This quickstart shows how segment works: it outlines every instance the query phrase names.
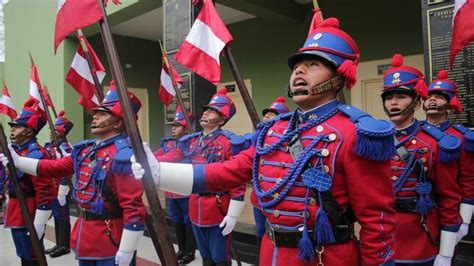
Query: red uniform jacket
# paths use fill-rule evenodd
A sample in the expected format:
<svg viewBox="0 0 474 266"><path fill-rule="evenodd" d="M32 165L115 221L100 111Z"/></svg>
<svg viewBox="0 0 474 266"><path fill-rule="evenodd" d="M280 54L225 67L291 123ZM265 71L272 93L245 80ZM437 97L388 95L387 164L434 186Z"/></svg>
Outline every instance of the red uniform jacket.
<svg viewBox="0 0 474 266"><path fill-rule="evenodd" d="M130 173L130 159L132 152L125 135L121 134L99 143L94 140L84 141L74 146L71 156L55 160L41 160L39 166L39 173L45 176L57 177L70 176L74 174L75 178L73 196L78 203L82 214L95 215L96 219L88 219L80 215L74 226L71 236L71 246L79 259L105 259L114 257L118 249L114 244L119 245L123 229L138 231L144 229L145 208L142 200L143 188L141 181L135 179ZM106 235L107 230L112 231L110 236Z"/></svg>
<svg viewBox="0 0 474 266"><path fill-rule="evenodd" d="M427 128L415 121L412 125L405 129L397 131L397 138L407 151L409 156L414 156L412 161L420 163L419 170L412 170L407 165L410 159L403 160L400 153L394 156L391 162L391 179L395 187L397 204L402 202L417 207L422 195L417 190L417 185L424 182L430 182L432 189L428 196L436 205L425 215L427 226L433 240L435 241L439 239L440 230L444 230L456 232L459 228L461 221L459 214L460 193L456 181L457 166L455 161L444 163L440 161L441 149L438 141L430 134L431 130L444 134L433 127ZM411 263L429 261L437 255L439 249L438 245L431 243L420 222L421 214L412 208L412 210L398 210L396 253L396 262L403 263ZM424 177L420 172L423 167Z"/></svg>
<svg viewBox="0 0 474 266"><path fill-rule="evenodd" d="M194 164L201 163L222 162L230 159L232 155L232 149L231 138L235 136L232 133L219 129L206 135L200 132L187 135L180 139L179 149L176 149L162 156L158 156L157 159L164 162L181 162L186 161ZM231 199L243 201L246 187L245 183L242 183L237 186L224 190L215 191L218 193L209 193L191 194L189 204L189 214L191 222L198 226L207 227L219 225L227 212L230 200Z"/></svg>
<svg viewBox="0 0 474 266"><path fill-rule="evenodd" d="M394 233L396 214L392 207L394 200L392 187L389 178L390 165L389 160L392 153L384 153L391 149L378 149L378 157L372 157L360 149L365 146L357 143L371 130L363 131L373 125L381 125L385 132L380 132L380 136L385 135L384 140L393 140L393 127L386 123L379 122L353 107L339 105L337 101L333 101L304 114L297 111L286 115L282 115L260 127L260 133L255 145L226 162L194 166L195 179L193 191L210 191L227 190L246 182L253 176L254 189L259 193L260 189L267 192L279 184L284 185L268 197L258 197L268 224L275 230L283 230L293 232L303 231L306 216L307 229L311 231L315 228L315 223L320 207L319 201L305 184L300 173L292 180L286 178L294 169L295 162L290 152L289 141L285 141L288 135L298 131L299 140L305 149L298 159L309 154L311 165L316 167L320 173L323 171L332 178L331 193L341 208L352 209L356 219L361 225L360 237L363 247L359 250L354 239L338 244L328 244L324 246L323 261L324 265L359 265L361 260L363 265L378 265L392 262L393 257ZM299 265L318 265L317 254L315 260L310 263L298 259L298 248L280 246L276 248L266 234L262 243L260 258L260 265L294 266ZM262 149L273 149L266 155L259 156L259 161L253 161ZM281 197L280 202L270 207L263 206L270 201ZM366 150L376 154L378 145ZM317 140L317 144L309 148L310 143ZM301 166L308 165L302 162Z"/></svg>
<svg viewBox="0 0 474 266"><path fill-rule="evenodd" d="M160 148L154 152L155 157L164 155L165 154L177 148L178 139L171 137L168 138L164 138L162 139L160 144ZM182 195L175 193L165 191L165 195L166 197L171 199L188 198L188 196Z"/></svg>
<svg viewBox="0 0 474 266"><path fill-rule="evenodd" d="M34 219L35 209L48 210L52 209L50 205L57 195L57 191L52 180L45 178L39 178L17 171L20 185L23 192L28 209L31 217ZM20 204L16 196L15 190L11 182L9 185L9 199L4 219L5 221L5 227L16 228L22 228L26 227L21 211ZM21 156L38 159L48 158L46 151L38 144L36 138L35 138L20 146L12 145L16 152Z"/></svg>

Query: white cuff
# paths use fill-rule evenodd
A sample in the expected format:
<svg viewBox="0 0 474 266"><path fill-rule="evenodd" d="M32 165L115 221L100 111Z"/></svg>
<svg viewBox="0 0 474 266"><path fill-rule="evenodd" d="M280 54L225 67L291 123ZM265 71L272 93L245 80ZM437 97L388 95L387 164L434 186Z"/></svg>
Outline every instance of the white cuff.
<svg viewBox="0 0 474 266"><path fill-rule="evenodd" d="M19 156L18 160L16 165L15 165L17 169L27 174L34 175L32 176L37 176L37 168L39 163L39 159L35 159L22 156Z"/></svg>
<svg viewBox="0 0 474 266"><path fill-rule="evenodd" d="M144 231L133 231L125 229L124 228L122 235L120 243L119 250L123 252L134 252L137 248L138 243Z"/></svg>
<svg viewBox="0 0 474 266"><path fill-rule="evenodd" d="M474 209L474 206L469 204L463 203L461 203L460 206L460 214L463 220L463 223L468 224L472 223L471 222L472 217Z"/></svg>
<svg viewBox="0 0 474 266"><path fill-rule="evenodd" d="M64 196L68 195L70 189L68 185L59 185L58 192L57 196L58 195L59 196Z"/></svg>
<svg viewBox="0 0 474 266"><path fill-rule="evenodd" d="M183 195L189 195L192 193L194 173L192 164L165 163L160 163L160 176L159 189L167 191L177 193Z"/></svg>
<svg viewBox="0 0 474 266"><path fill-rule="evenodd" d="M244 201L240 201L231 199L230 202L228 210L226 215L231 217L238 218L241 214L244 207Z"/></svg>
<svg viewBox="0 0 474 266"><path fill-rule="evenodd" d="M40 226L44 226L46 224L50 217L52 212L52 210L44 210L36 209L36 211L34 219L34 225Z"/></svg>
<svg viewBox="0 0 474 266"><path fill-rule="evenodd" d="M457 237L457 232L453 232L442 230L441 231L439 254L446 257L453 257L455 247L457 243L456 239Z"/></svg>

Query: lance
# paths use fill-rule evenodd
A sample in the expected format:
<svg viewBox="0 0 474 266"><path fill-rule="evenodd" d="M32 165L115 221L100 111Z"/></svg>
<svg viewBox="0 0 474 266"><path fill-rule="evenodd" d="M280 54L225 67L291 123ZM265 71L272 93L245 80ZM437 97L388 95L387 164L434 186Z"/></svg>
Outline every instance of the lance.
<svg viewBox="0 0 474 266"><path fill-rule="evenodd" d="M188 114L187 115L187 110L185 106L179 90L175 79L172 70L171 65L169 61L167 53L164 48L162 44L161 40L159 40L160 47L163 55L163 63L168 71L168 73L171 79L172 83L178 102L178 103L183 111L186 122L186 129L187 133L191 133L193 132Z"/></svg>
<svg viewBox="0 0 474 266"><path fill-rule="evenodd" d="M21 213L26 225L29 235L30 239L32 243L33 250L38 260L39 265L46 266L47 262L39 239L35 228L34 227L31 216L30 216L23 192L19 184L16 168L9 149L6 137L2 123L0 123L0 145L2 150L4 154L8 159L9 162L7 166L9 171L9 180L13 183L15 190L16 197L20 204Z"/></svg>
<svg viewBox="0 0 474 266"><path fill-rule="evenodd" d="M49 92L48 88L45 84L43 87L43 93L45 94L45 98L47 97L50 101L52 103L52 102ZM57 113L54 105L53 104L51 104L51 108L53 112L54 117L56 120L57 116Z"/></svg>
<svg viewBox="0 0 474 266"><path fill-rule="evenodd" d="M319 5L317 0L313 0L313 6L315 11L320 11L319 13L320 15L320 19L323 20L323 15L321 10L320 9ZM338 100L342 103L344 104L346 103L345 96L343 90L340 90L337 95Z"/></svg>
<svg viewBox="0 0 474 266"><path fill-rule="evenodd" d="M88 48L85 41L85 37L83 34L81 29L80 28L77 32L77 33L81 48L83 50L91 75L93 79L94 85L95 85L98 97L98 102L102 102L104 95L102 88L97 76L94 65L91 58Z"/></svg>
<svg viewBox="0 0 474 266"><path fill-rule="evenodd" d="M99 26L107 57L112 74L117 86L117 90L121 106L124 113L124 121L132 146L133 151L137 161L141 163L145 171L145 175L142 179L146 196L149 203L151 212L150 216L153 220L151 233L157 233L157 238L160 242L164 260L161 264L174 266L178 264L177 258L174 249L170 236L168 232L165 217L159 199L148 162L146 154L143 147L142 140L135 118L135 114L132 112L131 105L127 92L127 88L123 72L110 28L107 19L107 15L102 0L97 0L101 9L103 16L99 22Z"/></svg>
<svg viewBox="0 0 474 266"><path fill-rule="evenodd" d="M260 123L260 119L258 115L254 104L251 98L247 88L244 82L236 62L231 51L230 47L226 46L224 48L225 57L226 57L233 75L237 84L239 90L254 127L254 129L257 129L257 125Z"/></svg>

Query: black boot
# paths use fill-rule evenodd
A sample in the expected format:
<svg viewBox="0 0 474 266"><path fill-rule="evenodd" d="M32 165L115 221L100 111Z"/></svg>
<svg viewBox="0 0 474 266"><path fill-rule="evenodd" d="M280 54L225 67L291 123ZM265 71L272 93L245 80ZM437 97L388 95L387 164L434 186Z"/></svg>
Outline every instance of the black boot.
<svg viewBox="0 0 474 266"><path fill-rule="evenodd" d="M231 266L232 263L230 261L228 262L222 262L216 263L216 266Z"/></svg>
<svg viewBox="0 0 474 266"><path fill-rule="evenodd" d="M195 253L196 245L192 228L191 224L187 224L185 228L185 253L183 257L178 262L178 263L183 264L188 264L194 260L195 258Z"/></svg>
<svg viewBox="0 0 474 266"><path fill-rule="evenodd" d="M70 222L67 220L63 219L59 219L58 223L59 225L59 235L57 248L50 253L50 257L52 258L59 257L66 254L70 253L70 247L69 249L70 239Z"/></svg>
<svg viewBox="0 0 474 266"><path fill-rule="evenodd" d="M29 266L29 264L28 260L21 258L21 266Z"/></svg>
<svg viewBox="0 0 474 266"><path fill-rule="evenodd" d="M178 260L179 261L185 254L185 242L186 238L185 225L184 223L175 223L174 226L177 241L178 249L179 249L177 253L176 253Z"/></svg>
<svg viewBox="0 0 474 266"><path fill-rule="evenodd" d="M210 259L203 259L202 263L204 263L201 265L206 266L216 266L216 264Z"/></svg>
<svg viewBox="0 0 474 266"><path fill-rule="evenodd" d="M51 248L45 250L45 253L46 255L51 253L57 249L60 245L60 228L61 230L59 223L60 225L59 219L54 218L54 223L55 237L56 245Z"/></svg>

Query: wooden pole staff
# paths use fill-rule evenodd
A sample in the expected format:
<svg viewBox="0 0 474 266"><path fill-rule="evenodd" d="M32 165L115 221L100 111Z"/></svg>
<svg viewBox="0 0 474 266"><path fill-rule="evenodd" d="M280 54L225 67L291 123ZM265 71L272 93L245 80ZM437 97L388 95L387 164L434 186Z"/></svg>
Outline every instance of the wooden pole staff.
<svg viewBox="0 0 474 266"><path fill-rule="evenodd" d="M85 37L82 32L83 31L79 29L77 32L79 42L83 51L91 73L97 93L99 102L102 102L104 95L102 88L97 76L94 65L91 58L88 48L85 41Z"/></svg>

